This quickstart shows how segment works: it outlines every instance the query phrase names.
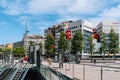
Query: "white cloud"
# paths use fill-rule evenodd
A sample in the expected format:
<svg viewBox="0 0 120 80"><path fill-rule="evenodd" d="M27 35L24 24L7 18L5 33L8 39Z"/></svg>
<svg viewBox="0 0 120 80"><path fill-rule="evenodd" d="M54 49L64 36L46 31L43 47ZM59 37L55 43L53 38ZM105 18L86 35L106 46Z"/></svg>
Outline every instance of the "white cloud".
<svg viewBox="0 0 120 80"><path fill-rule="evenodd" d="M58 12L60 16L60 21L69 20L85 19L86 19L90 20L87 18L90 16L94 16L95 14L95 19L97 15L98 17L99 13L101 13L104 8L106 8L106 2L103 0L99 1L101 0L91 0L93 1L87 0L74 0L74 2L70 3L69 4L67 7L60 10L58 10ZM94 18L93 20L95 20Z"/></svg>
<svg viewBox="0 0 120 80"><path fill-rule="evenodd" d="M68 7L68 12L75 14L88 14L86 15L95 14L97 12L99 12L104 6L104 5L103 1L95 0L90 0L92 1L88 0L76 0L75 2L71 4L72 5Z"/></svg>
<svg viewBox="0 0 120 80"><path fill-rule="evenodd" d="M11 1L7 0L3 0L0 2L0 6L3 7L3 11L2 12L9 15L19 15L25 13L26 7L23 3L25 1L21 0L14 0L16 1L12 0Z"/></svg>
<svg viewBox="0 0 120 80"><path fill-rule="evenodd" d="M47 0L29 0L25 2L24 0L18 0L9 2L9 0L3 0L1 1L1 5L4 9L4 11L3 12L10 15L15 15L24 14L24 13L36 15L41 14L54 13L52 14L56 13L63 14L61 13L66 14L87 14L91 15L89 14L94 14L99 11L100 11L103 6L104 8L104 3L103 1L95 0L90 1L88 0L73 0L75 1L71 0L49 0L51 1ZM102 4L99 4L100 3Z"/></svg>
<svg viewBox="0 0 120 80"><path fill-rule="evenodd" d="M105 11L101 14L99 15L105 17L105 18L109 18L113 19L111 18L116 19L120 19L120 5L118 5L118 6L110 8L111 9L103 10Z"/></svg>
<svg viewBox="0 0 120 80"><path fill-rule="evenodd" d="M70 5L72 0L64 0L66 1L62 0L49 0L51 1L47 0L26 0L28 1L24 0L14 0L16 1L12 0L10 1L8 0L1 0L0 5L3 9L2 12L9 15L17 15L30 14L34 15L34 16L42 14L50 14L50 13L54 14L58 12L62 9L66 7L68 7L69 3Z"/></svg>
<svg viewBox="0 0 120 80"><path fill-rule="evenodd" d="M33 0L35 1L31 0L32 1L28 2L28 12L32 13L33 14L38 14L51 13L57 13L57 11L58 11L62 8L68 5L69 5L69 4L71 0L49 0L51 1L47 0Z"/></svg>
<svg viewBox="0 0 120 80"><path fill-rule="evenodd" d="M103 0L71 0L26 0L11 0L11 2L8 0L2 0L0 3L0 4L3 8L3 12L10 15L15 15L20 17L18 21L22 21L23 23L21 24L24 24L24 19L32 20L33 17L40 16L43 14L54 14L59 16L59 18L54 21L57 22L68 20L75 20L83 18L81 19L86 19L91 20L95 24L102 20L106 19L120 19L119 15L120 13L120 5L118 5L120 2L119 0L112 0L108 2L109 1ZM27 17L23 15L26 14L32 15L31 17ZM35 22L33 23L37 25L39 26L39 24ZM39 17L37 19L38 21L36 22L40 22ZM45 20L44 25L45 25L45 21L48 24L52 25L50 24L52 23L48 23ZM112 5L115 3L116 5ZM48 27L50 26L48 25L47 25ZM117 4L118 6L116 6ZM44 17L46 17L45 15Z"/></svg>
<svg viewBox="0 0 120 80"><path fill-rule="evenodd" d="M93 22L95 26L102 21L109 20L111 20L120 21L120 15L119 17L120 13L120 10L119 12L120 8L120 5L116 5L118 6L114 6L108 9L104 9L103 12L102 12L96 16L94 17L89 18L89 20Z"/></svg>

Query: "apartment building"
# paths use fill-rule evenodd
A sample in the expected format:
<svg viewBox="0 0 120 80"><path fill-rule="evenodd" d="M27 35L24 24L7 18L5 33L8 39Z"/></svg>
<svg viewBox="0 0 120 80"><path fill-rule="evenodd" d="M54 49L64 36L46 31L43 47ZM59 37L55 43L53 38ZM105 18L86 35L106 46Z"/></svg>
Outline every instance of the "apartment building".
<svg viewBox="0 0 120 80"><path fill-rule="evenodd" d="M105 33L106 35L107 43L109 46L109 33L112 28L116 34L117 33L119 36L120 34L120 25L118 21L104 21L100 22L97 26L97 32L99 35L102 43L102 33ZM120 35L119 37L119 42L120 42ZM120 43L119 43L119 47L120 47ZM109 51L108 49L107 51Z"/></svg>
<svg viewBox="0 0 120 80"><path fill-rule="evenodd" d="M22 42L23 40L23 46L24 46L26 50L28 50L30 45L30 41L31 41L35 44L43 43L42 44L42 54L45 54L44 45L44 37L40 35L32 34L28 34L30 35L24 36Z"/></svg>
<svg viewBox="0 0 120 80"><path fill-rule="evenodd" d="M6 43L6 48L11 49L13 48L13 44L12 43L8 43L7 45Z"/></svg>
<svg viewBox="0 0 120 80"><path fill-rule="evenodd" d="M88 44L88 36L91 36L92 35L92 31L93 25L91 22L84 20L79 20L75 21L69 21L63 22L59 24L53 25L53 26L49 28L44 31L45 32L45 36L48 34L55 34L55 37L56 43L55 43L57 47L59 36L60 38L60 34L63 30L63 32L66 32L66 30L71 30L73 35L74 35L76 31L81 30L84 37L84 42L83 47L84 45L83 55L88 55L89 52L88 47L89 49Z"/></svg>
<svg viewBox="0 0 120 80"><path fill-rule="evenodd" d="M93 29L93 24L91 22L84 20L79 20L71 22L68 26L68 30L71 30L72 31L72 35L74 35L77 31L81 30L84 38L84 43L83 44L84 48L82 52L83 55L81 56L88 55L89 52L88 47L89 49L88 42L88 37L92 35Z"/></svg>
<svg viewBox="0 0 120 80"><path fill-rule="evenodd" d="M13 44L13 48L15 48L19 46L23 46L23 41L17 41L19 42L14 42Z"/></svg>
<svg viewBox="0 0 120 80"><path fill-rule="evenodd" d="M45 30L44 29L45 38L48 34L52 34L55 38L55 43L57 49L58 42L60 35L61 32L66 32L66 31L68 28L68 24L72 22L73 21L66 21L61 23L60 23L52 26Z"/></svg>
<svg viewBox="0 0 120 80"><path fill-rule="evenodd" d="M6 45L2 44L1 46L0 44L0 48L5 49L6 47Z"/></svg>

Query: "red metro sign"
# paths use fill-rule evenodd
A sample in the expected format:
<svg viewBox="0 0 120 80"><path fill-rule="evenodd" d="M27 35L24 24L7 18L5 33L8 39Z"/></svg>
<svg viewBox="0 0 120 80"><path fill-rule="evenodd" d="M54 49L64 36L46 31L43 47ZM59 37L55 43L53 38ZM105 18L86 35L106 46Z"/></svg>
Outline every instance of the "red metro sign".
<svg viewBox="0 0 120 80"><path fill-rule="evenodd" d="M71 39L72 37L72 31L71 30L67 30L66 33L66 39Z"/></svg>

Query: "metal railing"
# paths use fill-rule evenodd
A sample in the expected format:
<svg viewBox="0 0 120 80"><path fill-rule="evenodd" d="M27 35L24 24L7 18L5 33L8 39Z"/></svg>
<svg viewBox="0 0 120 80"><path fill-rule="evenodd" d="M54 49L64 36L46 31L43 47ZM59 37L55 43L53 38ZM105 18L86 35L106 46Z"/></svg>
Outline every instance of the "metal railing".
<svg viewBox="0 0 120 80"><path fill-rule="evenodd" d="M65 75L59 72L54 69L50 68L46 66L44 66L42 65L40 69L41 72L47 80L72 80L72 79Z"/></svg>
<svg viewBox="0 0 120 80"><path fill-rule="evenodd" d="M74 79L72 80L120 80L120 75L119 77L120 71L120 63L115 64L117 63L85 63L75 64L75 62L72 62L70 65L70 69L69 67L69 63L64 63L64 64L63 68L59 68L58 66L59 66L59 63L56 63L52 62L52 65L51 63L50 67L63 74L72 78ZM57 66L58 68L53 68ZM47 65L46 63L45 65Z"/></svg>
<svg viewBox="0 0 120 80"><path fill-rule="evenodd" d="M91 74L96 76L96 74L99 74L97 75L98 77L95 78L91 80L117 80L118 79L119 80L120 79L119 74L120 74L120 67L117 67L117 66L116 67L111 65L111 66L105 65L103 64L103 65L94 65L94 64L78 64L83 66L83 80L89 80L90 79L90 77L93 77L91 76L89 77L89 76L87 76L88 72L91 73L89 75ZM91 72L90 69L93 70L94 72ZM91 67L90 69L87 68ZM95 70L94 68L96 68ZM114 75L116 75L116 77ZM114 64L113 64L114 65ZM92 68L92 69L91 68ZM88 69L88 70L87 69ZM90 71L90 72L89 71ZM112 72L111 71L112 71ZM93 74L92 73L93 73ZM113 78L114 77L114 78ZM119 78L118 78L119 77Z"/></svg>
<svg viewBox="0 0 120 80"><path fill-rule="evenodd" d="M22 71L19 76L18 79L20 78L22 79L20 80L24 80L23 79L25 76L28 70L25 71L27 63L22 63L19 61L17 62L12 66L12 70L10 75L9 76L7 80L13 80L13 79L19 70L21 70ZM22 67L17 67L17 65L19 65ZM21 75L23 76L21 78ZM24 72L24 75L22 75L23 74ZM22 64L23 66L21 66Z"/></svg>

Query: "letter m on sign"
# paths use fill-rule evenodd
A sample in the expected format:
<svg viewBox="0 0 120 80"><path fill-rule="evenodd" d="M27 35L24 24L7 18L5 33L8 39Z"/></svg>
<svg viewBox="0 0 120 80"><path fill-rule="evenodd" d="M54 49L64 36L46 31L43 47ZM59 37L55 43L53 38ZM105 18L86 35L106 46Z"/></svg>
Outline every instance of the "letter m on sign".
<svg viewBox="0 0 120 80"><path fill-rule="evenodd" d="M67 30L66 33L66 39L71 39L72 37L72 31L71 30Z"/></svg>

